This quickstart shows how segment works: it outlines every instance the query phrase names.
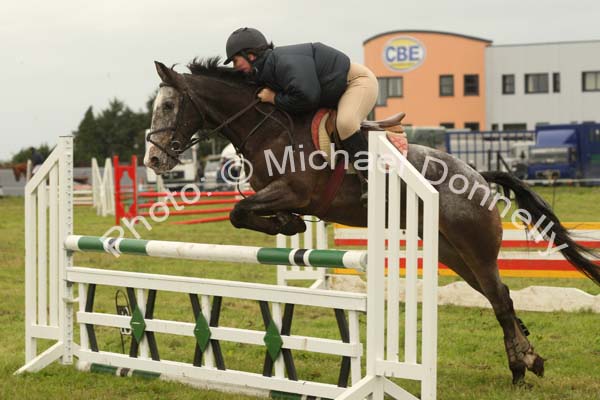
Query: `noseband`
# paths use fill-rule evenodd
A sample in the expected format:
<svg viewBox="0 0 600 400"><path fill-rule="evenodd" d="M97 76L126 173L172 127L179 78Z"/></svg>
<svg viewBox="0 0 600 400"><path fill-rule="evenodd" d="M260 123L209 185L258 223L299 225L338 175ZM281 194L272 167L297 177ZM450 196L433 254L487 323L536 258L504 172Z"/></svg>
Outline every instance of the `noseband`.
<svg viewBox="0 0 600 400"><path fill-rule="evenodd" d="M174 125L149 131L145 139L154 145L172 159L180 164L179 155L199 142L209 137L216 132L220 133L221 130L239 118L253 108L264 116L252 129L242 141L239 146L235 146L237 153L241 153L241 151L248 140L267 120L271 119L283 128L288 135L291 144L294 146L292 134L294 127L293 121L290 115L286 112L275 107L268 112L261 110L257 105L262 101L257 98L242 109L228 118L218 126L207 133L204 133L199 137L192 139L184 146L181 144L187 139L182 137L178 132L184 112L185 104L185 97L187 97L194 107L201 119L201 126L205 119L197 104L187 91L175 88L175 90L180 92L180 108L177 113ZM151 138L153 135L169 131L171 132L170 149L159 144ZM274 112L279 110L288 118L289 127L273 116ZM160 87L171 85L161 83Z"/></svg>
<svg viewBox="0 0 600 400"><path fill-rule="evenodd" d="M202 120L203 118L202 114L187 92L182 90L180 93L180 108L177 112L174 125L153 130L147 133L145 140L152 144L162 151L169 157L180 164L179 155L189 148L198 143L199 139L191 139L186 146L182 146L182 144L186 139L181 137L181 135L177 132L184 114L185 106L185 97L188 97L198 113L198 114ZM170 148L166 148L152 139L152 135L153 135L170 131L171 133ZM169 86L161 82L160 87Z"/></svg>

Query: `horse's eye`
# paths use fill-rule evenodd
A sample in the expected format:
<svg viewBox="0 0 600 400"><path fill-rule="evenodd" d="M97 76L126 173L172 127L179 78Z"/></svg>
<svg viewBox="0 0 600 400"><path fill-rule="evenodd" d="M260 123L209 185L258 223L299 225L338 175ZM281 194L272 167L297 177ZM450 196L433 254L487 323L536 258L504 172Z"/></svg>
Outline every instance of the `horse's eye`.
<svg viewBox="0 0 600 400"><path fill-rule="evenodd" d="M170 111L174 109L174 103L170 102L165 102L163 106L164 109Z"/></svg>

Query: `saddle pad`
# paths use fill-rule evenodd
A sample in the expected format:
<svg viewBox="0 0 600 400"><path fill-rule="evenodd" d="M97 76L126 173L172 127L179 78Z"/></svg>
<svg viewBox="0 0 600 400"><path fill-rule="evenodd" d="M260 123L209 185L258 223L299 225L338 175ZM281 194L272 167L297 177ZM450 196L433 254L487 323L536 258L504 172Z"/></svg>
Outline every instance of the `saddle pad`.
<svg viewBox="0 0 600 400"><path fill-rule="evenodd" d="M330 165L332 144L331 136L334 131L328 132L327 127L335 127L335 121L331 124L327 124L332 110L328 109L319 109L315 115L311 124L312 137L315 148L324 152L324 157L328 165ZM349 167L346 172L348 174L357 174L351 163L349 163ZM333 147L335 148L335 143Z"/></svg>
<svg viewBox="0 0 600 400"><path fill-rule="evenodd" d="M311 125L311 132L314 145L316 149L324 152L326 161L329 165L331 157L331 145L332 143L330 135L334 132L327 132L327 123L332 110L328 109L319 109L313 118ZM406 157L408 150L408 142L405 134L388 131L386 131L386 135L389 141ZM350 164L350 167L347 173L354 174L356 173ZM330 124L330 126L335 126L335 124Z"/></svg>
<svg viewBox="0 0 600 400"><path fill-rule="evenodd" d="M331 110L327 109L319 109L313 118L311 125L311 131L313 143L316 149L321 150L326 153L325 157L328 164L330 159L331 153L331 140L329 134L326 130L326 124L330 114Z"/></svg>
<svg viewBox="0 0 600 400"><path fill-rule="evenodd" d="M389 141L400 151L405 158L407 157L408 149L408 143L407 138L405 133L398 133L394 132L386 131L386 136Z"/></svg>

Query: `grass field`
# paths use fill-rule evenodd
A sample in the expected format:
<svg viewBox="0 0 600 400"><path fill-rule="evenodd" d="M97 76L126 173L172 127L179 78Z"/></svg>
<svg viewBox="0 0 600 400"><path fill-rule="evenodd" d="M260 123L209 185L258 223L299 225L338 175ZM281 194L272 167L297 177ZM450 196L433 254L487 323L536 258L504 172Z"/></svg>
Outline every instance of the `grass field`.
<svg viewBox="0 0 600 400"><path fill-rule="evenodd" d="M542 380L528 373L527 380L531 387L514 388L511 384L499 326L490 310L444 306L439 309L438 399L600 399L600 315L588 312L574 313L519 313L531 332L530 338L536 349L546 360L546 375ZM200 390L176 383L138 378L117 378L112 376L78 372L74 367L55 364L38 373L15 377L11 374L22 365L24 358L24 266L23 198L3 198L0 202L5 217L0 222L0 288L3 298L0 308L0 399L244 399L249 397ZM275 283L275 268L121 256L117 263L112 256L97 254L76 255L75 265L104 268L269 283ZM158 239L213 243L273 246L274 239L258 233L235 229L225 222L200 226L176 226L166 223L154 224L151 232L140 232L145 239ZM554 194L554 203L557 214L565 221L600 221L600 189L578 188L558 188ZM298 334L309 333L314 336L339 338L333 312L316 308L300 307L295 314L292 332ZM300 352L293 352L300 378L335 383L339 366L339 358ZM225 299L221 325L252 329L262 329L262 322L257 303ZM264 347L222 343L227 366L260 373L264 356ZM158 293L155 317L192 322L191 308L187 297ZM159 336L157 338L162 358L191 362L194 344L191 338ZM90 207L75 210L75 232L79 234L102 235L110 226L113 218L98 218ZM600 294L600 288L585 279L507 279L506 283L513 289L539 284L576 287L593 294ZM120 338L116 329L97 329L100 348L120 352ZM114 288L103 287L98 290L95 311L114 312ZM551 202L553 196L552 189L540 189L540 193ZM406 386L412 393L418 393L418 386L409 381ZM440 277L440 283L445 284L457 278ZM364 337L364 317L361 322Z"/></svg>

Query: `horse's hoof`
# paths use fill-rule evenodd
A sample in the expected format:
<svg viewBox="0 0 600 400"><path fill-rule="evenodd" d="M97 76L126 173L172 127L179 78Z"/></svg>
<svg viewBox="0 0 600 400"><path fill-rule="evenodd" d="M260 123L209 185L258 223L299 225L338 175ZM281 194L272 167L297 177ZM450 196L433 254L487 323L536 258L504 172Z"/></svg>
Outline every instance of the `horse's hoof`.
<svg viewBox="0 0 600 400"><path fill-rule="evenodd" d="M532 366L528 368L532 372L539 377L543 377L544 375L544 361L545 361L542 357L538 355L534 361L533 365Z"/></svg>
<svg viewBox="0 0 600 400"><path fill-rule="evenodd" d="M512 383L516 386L520 386L525 384L524 379L526 371L526 367L523 363L522 365L520 362L518 366L512 366L510 367L513 377Z"/></svg>
<svg viewBox="0 0 600 400"><path fill-rule="evenodd" d="M304 221L300 217L282 212L278 212L276 215L280 223L279 233L288 236L292 236L296 234L306 232L306 225Z"/></svg>
<svg viewBox="0 0 600 400"><path fill-rule="evenodd" d="M533 388L533 385L524 381L524 378L517 383L513 382L514 387L518 389L528 390Z"/></svg>

